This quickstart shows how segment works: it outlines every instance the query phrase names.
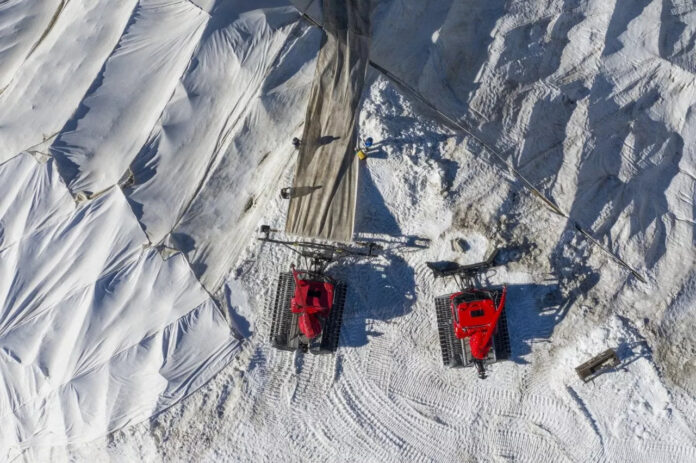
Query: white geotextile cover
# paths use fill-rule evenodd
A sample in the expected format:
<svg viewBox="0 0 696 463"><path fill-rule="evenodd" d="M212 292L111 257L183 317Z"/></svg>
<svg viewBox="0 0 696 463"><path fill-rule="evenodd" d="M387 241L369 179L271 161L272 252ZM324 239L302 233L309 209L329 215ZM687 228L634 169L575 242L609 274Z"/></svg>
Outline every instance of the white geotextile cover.
<svg viewBox="0 0 696 463"><path fill-rule="evenodd" d="M268 0L246 7L234 3L221 7L210 21L191 60L144 146L132 163L135 184L125 192L151 241L162 242L184 252L197 275L209 291L215 292L236 261L246 243L238 238L252 234L268 197L277 195L279 176L293 158L292 136L299 136L314 68L314 61L319 45L320 32L301 22L295 8L273 6L282 2Z"/></svg>
<svg viewBox="0 0 696 463"><path fill-rule="evenodd" d="M55 445L92 439L129 423L141 420L170 406L201 385L230 360L239 344L212 298L201 287L181 254L165 260L148 243L119 188L112 188L94 201L77 206L57 173L52 161L42 165L30 154L21 154L0 167L0 183L4 188L0 203L0 392L0 458L8 458L24 447Z"/></svg>
<svg viewBox="0 0 696 463"><path fill-rule="evenodd" d="M85 441L158 413L200 386L231 360L240 341L210 294L226 276L251 233L268 198L274 195L283 169L294 159L289 139L300 130L321 33L300 21L297 11L285 1L192 2L180 0L150 0L90 3L73 0L69 2L6 2L0 5L0 146L0 346L0 458L14 456L23 449ZM153 245L163 242L185 252L164 259ZM132 169L134 185L118 187ZM88 199L76 205L77 196Z"/></svg>
<svg viewBox="0 0 696 463"><path fill-rule="evenodd" d="M59 133L63 128L96 78L104 62L116 45L128 22L136 2L132 0L115 2L106 0L92 1L79 1L68 1L56 19L51 15L41 18L44 24L21 35L21 40L36 43L45 34L39 46L20 63L8 63L12 76L0 96L0 163ZM24 21L35 12L28 8L7 12L5 20ZM1 30L4 37L12 37L13 30ZM5 69L5 62L0 62L0 68ZM75 44L81 44L78 53Z"/></svg>
<svg viewBox="0 0 696 463"><path fill-rule="evenodd" d="M4 63L0 70L0 89L4 89L8 84L15 71L38 44L42 36L42 32L50 21L59 5L66 2L58 0L47 1L43 0L11 0L0 3L0 62Z"/></svg>

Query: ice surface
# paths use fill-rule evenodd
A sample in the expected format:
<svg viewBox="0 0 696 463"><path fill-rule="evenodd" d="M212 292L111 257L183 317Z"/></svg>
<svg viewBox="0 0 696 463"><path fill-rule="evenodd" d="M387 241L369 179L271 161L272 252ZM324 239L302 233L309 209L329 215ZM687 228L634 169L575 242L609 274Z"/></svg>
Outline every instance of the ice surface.
<svg viewBox="0 0 696 463"><path fill-rule="evenodd" d="M2 63L2 70L0 70L0 89L5 89L12 79L14 74L26 58L40 43L51 23L67 2L58 0L50 1L34 0L36 1L14 0L4 2L0 7L0 51L0 63Z"/></svg>
<svg viewBox="0 0 696 463"><path fill-rule="evenodd" d="M53 137L60 132L76 110L81 100L95 81L104 62L116 45L128 22L136 1L113 2L104 0L93 2L74 1L66 2L39 45L16 70L9 84L0 95L0 136L3 142L0 146L0 161L4 161ZM22 15L21 11L11 11L12 15Z"/></svg>

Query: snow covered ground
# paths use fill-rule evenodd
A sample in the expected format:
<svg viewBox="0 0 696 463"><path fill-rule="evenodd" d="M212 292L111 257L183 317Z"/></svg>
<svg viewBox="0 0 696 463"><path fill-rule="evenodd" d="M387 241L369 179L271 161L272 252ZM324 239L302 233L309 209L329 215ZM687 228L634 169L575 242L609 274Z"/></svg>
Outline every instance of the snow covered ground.
<svg viewBox="0 0 696 463"><path fill-rule="evenodd" d="M263 461L690 461L696 459L696 326L694 120L696 9L690 2L647 0L630 3L599 0L496 1L398 0L378 2L373 11L372 60L410 87L404 90L371 69L360 115L360 133L374 138L378 149L360 166L355 239L379 241L385 252L373 261L357 260L331 268L350 284L338 354L328 357L295 355L270 349L264 303L278 271L293 259L285 249L257 244L253 230L264 222L282 230L288 204L276 196L277 186L291 184L295 158L289 140L300 133L320 35L285 1L205 1L57 2L24 0L0 4L0 189L0 417L0 456L30 460ZM455 288L432 278L424 262L435 260L477 261L497 245L503 265L487 274L491 283L508 283L512 360L493 365L485 382L468 370L446 370L441 365L432 299ZM585 385L573 368L607 347L616 347L622 366ZM511 167L560 208L559 215L533 194ZM297 2L319 18L318 0ZM467 252L452 251L452 238L467 240ZM645 279L644 283L611 256L618 256ZM577 231L577 225L597 240L604 250ZM442 113L466 130L444 123Z"/></svg>

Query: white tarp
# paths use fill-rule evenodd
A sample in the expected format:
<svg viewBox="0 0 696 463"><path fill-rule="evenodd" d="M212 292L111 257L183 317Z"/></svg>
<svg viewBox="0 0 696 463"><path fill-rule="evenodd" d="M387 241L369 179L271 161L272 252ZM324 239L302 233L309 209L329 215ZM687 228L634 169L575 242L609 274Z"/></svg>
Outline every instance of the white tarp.
<svg viewBox="0 0 696 463"><path fill-rule="evenodd" d="M52 21L65 4L65 0L10 0L0 3L0 92L9 84L18 68L26 58L38 45Z"/></svg>
<svg viewBox="0 0 696 463"><path fill-rule="evenodd" d="M266 76L256 98L248 104L247 112L230 136L231 142L221 158L169 237L171 244L185 252L201 282L211 291L216 291L247 245L240 237L253 234L259 220L266 211L269 199L277 197L282 173L295 161L294 150L289 140L294 136L299 136L314 68L314 60L319 43L320 31L298 22L271 70Z"/></svg>
<svg viewBox="0 0 696 463"><path fill-rule="evenodd" d="M7 186L0 204L0 366L0 459L15 455L23 448L89 440L164 409L201 385L230 360L239 343L211 298L198 282L181 254L165 260L148 244L121 191L115 187L90 203L76 206L51 161L41 166L30 154L23 154L0 166L0 185Z"/></svg>
<svg viewBox="0 0 696 463"><path fill-rule="evenodd" d="M114 51L109 55L99 76L51 149L58 160L61 172L72 192L96 193L113 185L123 176L145 141L188 64L208 20L208 15L189 1L142 0L135 9L130 22Z"/></svg>
<svg viewBox="0 0 696 463"><path fill-rule="evenodd" d="M277 7L278 1L270 0L251 5L245 10L232 3L213 12L214 23L209 25L192 59L192 64L181 79L144 147L132 164L135 183L126 193L150 240L155 243L165 240L166 244L185 252L197 275L210 291L215 291L237 259L245 243L238 238L252 232L269 196L277 194L279 177L285 167L293 159L292 136L299 136L319 43L319 32L300 21L297 11L291 7Z"/></svg>
<svg viewBox="0 0 696 463"><path fill-rule="evenodd" d="M136 2L135 0L115 1L104 0L92 1L73 0L66 3L45 37L33 52L17 69L11 82L0 95L0 163L54 136L62 130L77 108L81 100L97 78L104 62L116 45L128 22ZM75 44L82 44L77 53ZM29 41L35 38L26 36Z"/></svg>

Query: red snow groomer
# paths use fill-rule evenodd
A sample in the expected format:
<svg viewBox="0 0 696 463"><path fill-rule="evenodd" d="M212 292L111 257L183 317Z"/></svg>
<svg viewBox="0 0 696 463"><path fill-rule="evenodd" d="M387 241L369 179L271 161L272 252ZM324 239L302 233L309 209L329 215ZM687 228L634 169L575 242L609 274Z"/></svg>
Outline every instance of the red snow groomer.
<svg viewBox="0 0 696 463"><path fill-rule="evenodd" d="M295 264L291 264L291 272L280 273L275 291L271 296L268 309L271 314L271 326L270 341L275 348L286 350L300 350L317 354L333 353L337 349L346 294L346 284L336 280L326 274L326 268L332 263L349 256L374 257L377 246L373 243L364 244L366 248L354 249L348 247L321 243L277 240L270 237L271 227L264 225L261 229L260 241L282 245L291 249L299 256L302 265L306 269L297 269Z"/></svg>
<svg viewBox="0 0 696 463"><path fill-rule="evenodd" d="M506 286L495 288L476 288L479 274L493 266L493 262L497 254L497 249L483 262L463 266L452 262L438 263L427 262L428 267L433 271L435 277L453 277L460 287L458 292L437 297L435 303L442 358L445 366L456 367L477 366L479 378L485 378L485 364L509 358L510 346L505 308L507 290Z"/></svg>

